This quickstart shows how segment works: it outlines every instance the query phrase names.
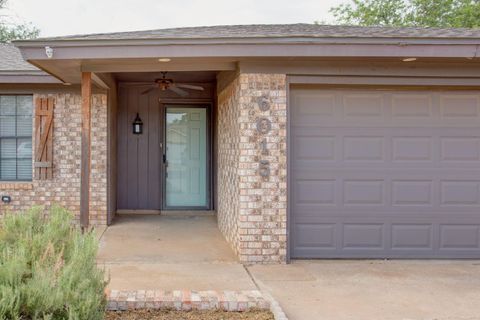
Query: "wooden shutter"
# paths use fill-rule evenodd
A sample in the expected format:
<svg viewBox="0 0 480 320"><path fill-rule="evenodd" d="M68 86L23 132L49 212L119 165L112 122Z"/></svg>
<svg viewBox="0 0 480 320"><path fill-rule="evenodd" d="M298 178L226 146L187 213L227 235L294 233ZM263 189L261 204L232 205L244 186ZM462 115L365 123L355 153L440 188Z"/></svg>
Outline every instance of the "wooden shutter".
<svg viewBox="0 0 480 320"><path fill-rule="evenodd" d="M35 103L35 150L34 154L35 160L34 162L35 178L39 180L53 179L53 128L54 100L51 96L47 98L43 97L37 97Z"/></svg>

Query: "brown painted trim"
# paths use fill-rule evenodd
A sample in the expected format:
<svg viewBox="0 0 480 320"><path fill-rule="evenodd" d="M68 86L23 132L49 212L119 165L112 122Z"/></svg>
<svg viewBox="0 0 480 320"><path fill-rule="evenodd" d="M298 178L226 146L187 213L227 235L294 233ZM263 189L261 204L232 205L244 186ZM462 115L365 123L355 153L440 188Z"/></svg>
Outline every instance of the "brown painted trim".
<svg viewBox="0 0 480 320"><path fill-rule="evenodd" d="M92 76L90 72L82 72L81 92L82 100L82 125L81 148L81 170L80 193L80 221L82 228L87 228L89 224L90 184L91 154L91 122Z"/></svg>
<svg viewBox="0 0 480 320"><path fill-rule="evenodd" d="M394 43L383 44L334 43L286 43L271 44L267 43L247 44L186 44L164 45L140 45L134 46L128 45L84 46L55 46L55 60L61 60L76 59L80 60L89 59L120 59L143 58L157 58L160 51L163 56L171 58L224 58L235 57L239 58L250 57L301 57L305 58L312 57L348 57L352 58L369 57L394 57L459 58L480 58L477 39L476 43L458 44L454 42L443 44L434 44L426 43L416 44ZM44 47L36 47L27 45L20 48L25 59L39 67L46 60Z"/></svg>
<svg viewBox="0 0 480 320"><path fill-rule="evenodd" d="M263 60L243 60L238 63L239 67L241 73L256 73L279 74L314 76L386 76L391 77L395 76L404 77L451 77L480 78L480 61L476 62L474 60L450 61L446 59L409 62L403 62L401 58L385 59L375 59L367 58L365 59L320 59L294 60L276 59L267 61Z"/></svg>
<svg viewBox="0 0 480 320"><path fill-rule="evenodd" d="M462 87L467 86L480 86L480 78L451 78L429 77L379 77L357 76L290 76L289 78L291 84L312 84L335 85L377 85L410 86L458 86Z"/></svg>
<svg viewBox="0 0 480 320"><path fill-rule="evenodd" d="M104 90L109 90L110 88L110 86L100 77L96 74L92 72L91 75L92 81L95 85Z"/></svg>

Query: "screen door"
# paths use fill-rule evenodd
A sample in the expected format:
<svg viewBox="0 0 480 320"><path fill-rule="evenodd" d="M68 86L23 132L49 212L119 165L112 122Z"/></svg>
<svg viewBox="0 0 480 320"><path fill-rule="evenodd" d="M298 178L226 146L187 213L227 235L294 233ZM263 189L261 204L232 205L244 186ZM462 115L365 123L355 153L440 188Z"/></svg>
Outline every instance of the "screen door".
<svg viewBox="0 0 480 320"><path fill-rule="evenodd" d="M207 190L208 186L207 171L207 109L203 107L185 107L166 107L166 139L165 162L165 199L167 208L206 208L208 205Z"/></svg>

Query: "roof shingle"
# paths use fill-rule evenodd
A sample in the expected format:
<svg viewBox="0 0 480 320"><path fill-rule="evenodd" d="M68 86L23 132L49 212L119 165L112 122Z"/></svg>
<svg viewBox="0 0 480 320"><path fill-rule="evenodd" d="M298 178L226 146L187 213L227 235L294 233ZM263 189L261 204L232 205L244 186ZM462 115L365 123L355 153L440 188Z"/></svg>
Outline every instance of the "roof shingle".
<svg viewBox="0 0 480 320"><path fill-rule="evenodd" d="M18 48L11 44L0 43L0 71L39 71L39 69L24 60Z"/></svg>
<svg viewBox="0 0 480 320"><path fill-rule="evenodd" d="M329 38L468 38L472 39L480 38L480 29L427 28L411 27L374 27L331 25L303 24L274 24L272 25L233 25L175 28L140 31L78 35L45 38L35 39L40 41L49 40L119 40L142 39L193 39L246 38L271 38L294 37Z"/></svg>

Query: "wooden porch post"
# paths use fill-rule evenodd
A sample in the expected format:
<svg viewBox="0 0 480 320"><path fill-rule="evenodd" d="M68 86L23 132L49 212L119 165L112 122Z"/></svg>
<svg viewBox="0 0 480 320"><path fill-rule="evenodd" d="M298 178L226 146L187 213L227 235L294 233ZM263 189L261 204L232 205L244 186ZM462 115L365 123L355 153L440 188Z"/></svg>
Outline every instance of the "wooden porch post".
<svg viewBox="0 0 480 320"><path fill-rule="evenodd" d="M82 229L86 229L89 225L90 181L91 157L91 121L92 87L91 83L92 81L91 72L82 72L81 84L82 106L81 108L82 112L82 125L81 148L81 170L80 193L80 222Z"/></svg>

